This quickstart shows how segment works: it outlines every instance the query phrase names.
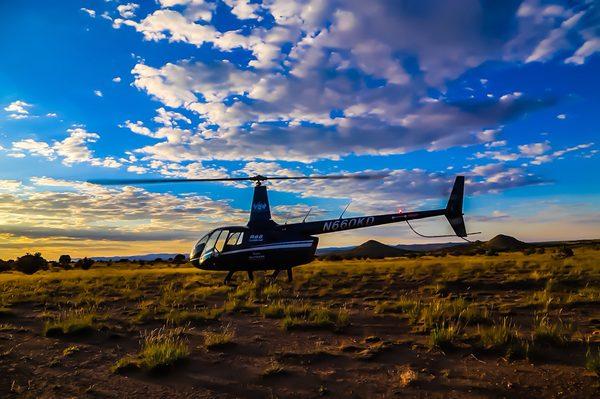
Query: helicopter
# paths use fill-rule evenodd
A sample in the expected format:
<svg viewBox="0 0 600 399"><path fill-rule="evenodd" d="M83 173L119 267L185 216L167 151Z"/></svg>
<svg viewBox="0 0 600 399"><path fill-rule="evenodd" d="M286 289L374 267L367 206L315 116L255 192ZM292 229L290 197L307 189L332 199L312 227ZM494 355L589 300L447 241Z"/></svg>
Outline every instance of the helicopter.
<svg viewBox="0 0 600 399"><path fill-rule="evenodd" d="M466 233L463 215L464 176L456 176L446 207L439 209L350 217L342 218L344 212L336 219L313 221L306 222L306 216L302 222L279 224L272 219L266 186L264 182L272 180L357 179L369 179L381 177L376 175L352 175L294 176L276 176L268 177L260 175L245 177L190 179L178 178L162 179L158 178L113 180L107 179L89 181L90 183L106 185L205 182L238 181L251 181L255 184L249 219L245 226L226 226L217 228L202 236L192 248L189 259L193 266L204 270L228 272L224 280L224 284L229 284L235 272L247 271L248 278L253 281L253 271L274 271L269 277L274 280L282 270L287 271L288 282L293 280L292 268L314 261L319 240L318 235L393 223L406 222L413 232L423 237L451 237L455 235L425 236L415 231L408 221L439 216L446 217L456 236L466 240L466 236L477 233Z"/></svg>

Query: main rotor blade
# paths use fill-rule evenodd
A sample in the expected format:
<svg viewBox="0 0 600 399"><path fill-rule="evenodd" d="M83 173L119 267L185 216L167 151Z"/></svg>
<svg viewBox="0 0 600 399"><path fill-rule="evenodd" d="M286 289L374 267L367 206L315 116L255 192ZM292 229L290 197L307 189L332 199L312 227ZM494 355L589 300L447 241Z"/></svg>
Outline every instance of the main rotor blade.
<svg viewBox="0 0 600 399"><path fill-rule="evenodd" d="M147 184L170 183L202 182L234 181L239 181L252 180L248 178L210 178L194 179L174 178L170 179L164 178L140 178L138 179L93 179L86 182L101 185L126 185Z"/></svg>
<svg viewBox="0 0 600 399"><path fill-rule="evenodd" d="M270 180L308 180L312 179L317 180L329 179L333 180L350 179L362 180L382 178L388 174L357 174L355 175L326 175L304 176L272 176L268 177L260 175L248 177L214 178L150 178L128 179L96 179L88 180L88 183L103 185L127 185L148 184L171 183L209 182L234 181L254 181L258 182Z"/></svg>

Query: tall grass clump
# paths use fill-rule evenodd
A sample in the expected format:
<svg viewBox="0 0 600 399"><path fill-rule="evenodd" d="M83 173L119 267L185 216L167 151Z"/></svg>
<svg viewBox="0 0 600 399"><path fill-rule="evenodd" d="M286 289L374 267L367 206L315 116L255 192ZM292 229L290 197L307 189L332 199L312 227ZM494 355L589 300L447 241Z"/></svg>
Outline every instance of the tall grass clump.
<svg viewBox="0 0 600 399"><path fill-rule="evenodd" d="M205 346L209 349L215 349L224 347L233 343L233 340L235 336L235 331L228 325L218 331L207 331L203 332Z"/></svg>
<svg viewBox="0 0 600 399"><path fill-rule="evenodd" d="M62 311L48 320L46 322L43 329L43 335L48 337L62 335L80 335L93 332L96 328L95 323L98 317L94 309L88 309L80 308Z"/></svg>
<svg viewBox="0 0 600 399"><path fill-rule="evenodd" d="M169 329L164 326L142 334L141 345L141 351L135 356L127 356L119 360L113 367L113 372L120 372L131 369L137 369L141 368L151 372L166 371L189 357L190 352L188 343L184 336L188 329L184 327L180 327L173 329Z"/></svg>
<svg viewBox="0 0 600 399"><path fill-rule="evenodd" d="M585 365L586 369L593 372L598 376L600 376L600 348L596 346L596 351L593 351L589 345L586 354L585 361Z"/></svg>
<svg viewBox="0 0 600 399"><path fill-rule="evenodd" d="M566 323L559 317L556 321L552 321L548 315L541 315L539 314L535 316L533 324L533 339L536 344L544 344L560 346L566 345L569 341L572 330L572 326Z"/></svg>
<svg viewBox="0 0 600 399"><path fill-rule="evenodd" d="M306 303L300 303L296 304L289 304L285 307L284 312L285 316L282 321L282 328L286 330L297 329L330 329L336 331L340 331L344 328L349 325L349 314L348 310L341 308L337 310L332 310L322 306L317 306Z"/></svg>
<svg viewBox="0 0 600 399"><path fill-rule="evenodd" d="M526 357L529 351L529 343L524 339L520 337L518 330L515 324L506 317L499 323L495 323L490 326L484 327L478 326L478 332L481 346L484 350L500 352L509 357Z"/></svg>
<svg viewBox="0 0 600 399"><path fill-rule="evenodd" d="M455 322L449 323L444 322L439 325L434 326L431 331L429 337L429 343L430 347L436 347L442 349L447 349L453 347L455 340L459 337L461 332L461 328L459 322Z"/></svg>

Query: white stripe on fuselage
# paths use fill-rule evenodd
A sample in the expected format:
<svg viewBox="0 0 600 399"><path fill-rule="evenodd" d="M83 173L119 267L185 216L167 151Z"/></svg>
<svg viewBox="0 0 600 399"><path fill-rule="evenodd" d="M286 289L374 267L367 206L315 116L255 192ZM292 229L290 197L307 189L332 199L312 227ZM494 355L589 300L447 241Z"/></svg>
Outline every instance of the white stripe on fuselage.
<svg viewBox="0 0 600 399"><path fill-rule="evenodd" d="M236 253L256 251L267 250L282 249L307 248L313 246L313 241L300 241L296 242L287 242L268 244L243 249L224 252L221 255L233 254Z"/></svg>

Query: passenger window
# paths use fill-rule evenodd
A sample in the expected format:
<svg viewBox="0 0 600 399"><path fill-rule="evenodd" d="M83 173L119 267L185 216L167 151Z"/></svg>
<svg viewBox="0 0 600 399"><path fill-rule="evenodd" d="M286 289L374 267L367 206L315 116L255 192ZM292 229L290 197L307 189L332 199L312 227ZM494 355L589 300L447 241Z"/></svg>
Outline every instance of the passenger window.
<svg viewBox="0 0 600 399"><path fill-rule="evenodd" d="M236 232L231 234L230 234L226 244L228 246L233 246L237 245L239 237L241 234L241 232Z"/></svg>
<svg viewBox="0 0 600 399"><path fill-rule="evenodd" d="M226 230L223 230L219 236L215 245L215 249L219 252L222 252L224 246L228 235L230 233Z"/></svg>
<svg viewBox="0 0 600 399"><path fill-rule="evenodd" d="M236 245L241 245L243 243L244 233L245 232L240 232L239 235L238 239L236 243Z"/></svg>

